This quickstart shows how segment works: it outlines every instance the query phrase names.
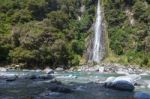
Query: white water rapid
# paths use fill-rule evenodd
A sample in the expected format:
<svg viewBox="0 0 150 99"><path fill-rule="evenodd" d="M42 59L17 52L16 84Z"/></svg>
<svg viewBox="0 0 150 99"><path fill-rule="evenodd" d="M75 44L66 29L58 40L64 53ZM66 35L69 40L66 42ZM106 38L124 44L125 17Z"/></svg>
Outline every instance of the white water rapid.
<svg viewBox="0 0 150 99"><path fill-rule="evenodd" d="M95 31L94 38L93 46L92 55L92 61L99 63L102 59L103 57L103 46L101 38L102 40L102 13L100 4L100 0L98 0L97 9L96 22L94 28L94 33Z"/></svg>

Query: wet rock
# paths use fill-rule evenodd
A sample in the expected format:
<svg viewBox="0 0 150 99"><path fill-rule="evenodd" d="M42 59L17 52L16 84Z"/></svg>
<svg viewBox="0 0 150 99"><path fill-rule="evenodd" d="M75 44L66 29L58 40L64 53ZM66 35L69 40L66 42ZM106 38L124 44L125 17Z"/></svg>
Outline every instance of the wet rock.
<svg viewBox="0 0 150 99"><path fill-rule="evenodd" d="M74 90L81 91L85 91L85 87L83 86L79 86Z"/></svg>
<svg viewBox="0 0 150 99"><path fill-rule="evenodd" d="M26 77L32 80L34 80L38 78L36 75L31 75L28 77Z"/></svg>
<svg viewBox="0 0 150 99"><path fill-rule="evenodd" d="M49 83L51 84L55 84L62 85L62 82L58 81L55 79L54 79Z"/></svg>
<svg viewBox="0 0 150 99"><path fill-rule="evenodd" d="M6 78L6 81L11 82L17 80L18 76L15 75L15 76L10 77Z"/></svg>
<svg viewBox="0 0 150 99"><path fill-rule="evenodd" d="M27 75L23 78L27 79L36 80L36 79L39 80L37 79L41 80L39 79L43 80L47 80L50 79L48 80L55 78L51 75L47 74L43 75Z"/></svg>
<svg viewBox="0 0 150 99"><path fill-rule="evenodd" d="M142 84L138 82L133 85L137 86L141 86Z"/></svg>
<svg viewBox="0 0 150 99"><path fill-rule="evenodd" d="M59 67L55 69L57 70L55 71L63 71L64 69Z"/></svg>
<svg viewBox="0 0 150 99"><path fill-rule="evenodd" d="M49 86L49 90L51 90L53 92L68 93L71 93L73 91L65 86L61 85L54 85L50 87Z"/></svg>
<svg viewBox="0 0 150 99"><path fill-rule="evenodd" d="M49 68L45 68L43 71L48 74L53 74L55 72L53 70Z"/></svg>
<svg viewBox="0 0 150 99"><path fill-rule="evenodd" d="M6 72L7 70L7 68L5 68L1 67L0 70L2 72Z"/></svg>
<svg viewBox="0 0 150 99"><path fill-rule="evenodd" d="M110 83L116 78L114 77L108 77L105 81L105 83Z"/></svg>
<svg viewBox="0 0 150 99"><path fill-rule="evenodd" d="M137 81L141 79L141 76L134 74L131 75L123 76L116 77L113 82L120 81L120 80L124 80L129 82L133 84L134 85Z"/></svg>
<svg viewBox="0 0 150 99"><path fill-rule="evenodd" d="M142 92L137 92L136 94L135 92L134 98L137 99L150 99L150 94Z"/></svg>
<svg viewBox="0 0 150 99"><path fill-rule="evenodd" d="M99 67L98 70L98 72L103 73L105 69L104 67Z"/></svg>
<svg viewBox="0 0 150 99"><path fill-rule="evenodd" d="M130 76L125 76L115 77L117 78L113 77L110 77L106 80L104 86L105 84L105 87L114 89L118 90L127 91L133 91L134 89L134 85L139 78L140 80L140 76L136 75L128 75Z"/></svg>
<svg viewBox="0 0 150 99"><path fill-rule="evenodd" d="M53 92L66 93L72 93L73 91L70 87L65 85L60 82L56 81L54 81L50 83L50 87L47 89Z"/></svg>
<svg viewBox="0 0 150 99"><path fill-rule="evenodd" d="M110 86L110 88L116 89L116 90L129 91L133 91L134 89L134 85L131 83L127 81L121 80L119 81L113 82Z"/></svg>
<svg viewBox="0 0 150 99"><path fill-rule="evenodd" d="M15 65L16 68L19 68L21 66L19 65Z"/></svg>
<svg viewBox="0 0 150 99"><path fill-rule="evenodd" d="M36 69L35 72L41 72L43 70L39 69Z"/></svg>

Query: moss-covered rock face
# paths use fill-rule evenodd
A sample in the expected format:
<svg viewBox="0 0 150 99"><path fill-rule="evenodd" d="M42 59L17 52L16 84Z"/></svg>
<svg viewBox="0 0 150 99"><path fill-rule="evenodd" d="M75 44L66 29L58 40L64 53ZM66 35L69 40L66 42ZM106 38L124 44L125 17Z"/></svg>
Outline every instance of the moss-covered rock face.
<svg viewBox="0 0 150 99"><path fill-rule="evenodd" d="M120 57L116 62L122 62L135 64L139 64L143 66L146 65L148 66L150 63L150 44L146 43L149 41L150 35L150 27L149 29L150 23L150 14L149 16L150 10L150 4L149 0L107 0L103 0L103 3L105 11L105 18L107 22L107 30L109 35L110 47L113 53L114 54L119 55L116 57ZM121 57L127 57L122 59ZM128 61L125 60L127 59Z"/></svg>

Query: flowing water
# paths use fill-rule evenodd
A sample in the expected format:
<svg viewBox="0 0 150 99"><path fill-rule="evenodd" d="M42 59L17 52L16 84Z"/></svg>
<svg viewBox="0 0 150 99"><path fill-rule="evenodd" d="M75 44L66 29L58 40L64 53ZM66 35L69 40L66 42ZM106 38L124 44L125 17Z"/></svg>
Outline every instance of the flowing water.
<svg viewBox="0 0 150 99"><path fill-rule="evenodd" d="M116 77L121 76L123 75L117 74L108 74L92 72L67 72L63 71L61 72L56 72L54 73L55 79L56 79L64 83L64 84L73 86L75 92L68 94L57 93L48 91L48 87L50 86L50 81L52 80L44 80L18 79L16 81L8 82L4 80L0 80L0 99L134 99L133 97L135 92L137 91L142 91L150 93L150 89L143 87L137 87L134 92L129 92L113 90L102 87L102 85L98 83L93 83L96 82L101 82L105 81L106 78L113 76ZM1 75L11 76L12 75L24 76L35 75L41 75L45 74L43 72L29 71L11 71L9 72L0 72ZM145 80L150 81L150 76L148 75L144 76L142 76L142 80Z"/></svg>
<svg viewBox="0 0 150 99"><path fill-rule="evenodd" d="M92 54L92 59L91 60L98 63L102 60L103 56L103 51L102 36L102 32L103 34L102 29L102 12L100 4L100 0L98 0L97 10L96 21L94 29L95 34L94 35L93 49L91 50L93 51Z"/></svg>

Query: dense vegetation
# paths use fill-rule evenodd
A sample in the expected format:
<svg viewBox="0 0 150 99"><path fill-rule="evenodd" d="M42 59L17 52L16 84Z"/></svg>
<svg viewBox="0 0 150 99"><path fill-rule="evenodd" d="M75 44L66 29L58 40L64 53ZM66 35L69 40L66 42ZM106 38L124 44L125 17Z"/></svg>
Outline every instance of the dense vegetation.
<svg viewBox="0 0 150 99"><path fill-rule="evenodd" d="M77 65L80 63L83 58L83 54L85 50L85 46L86 44L85 39L91 34L89 30L94 22L95 18L95 11L97 3L97 0L0 0L0 63L13 63L17 64L22 63L26 66L53 66L51 67L63 66L67 67ZM109 53L113 53L114 59L110 58L109 61L124 63L134 63L142 65L150 65L150 15L150 0L101 0L104 7L105 17L107 24L107 30L109 35L110 47L112 51Z"/></svg>
<svg viewBox="0 0 150 99"><path fill-rule="evenodd" d="M88 35L88 30L93 22L93 17L95 14L95 7L94 5L95 1L69 0L0 0L0 62L3 63L16 63L14 64L22 63L26 66L46 66L46 65L55 67L56 66L64 66L68 67L69 66L78 65L83 54L85 47L85 39ZM83 10L86 9L86 11Z"/></svg>
<svg viewBox="0 0 150 99"><path fill-rule="evenodd" d="M108 32L110 40L110 45L109 45L113 53L114 54L118 56L108 59L115 62L135 64L139 64L142 66L150 66L150 0L103 0L103 4L105 9L105 18L107 22L108 28ZM113 54L111 57L114 56Z"/></svg>

